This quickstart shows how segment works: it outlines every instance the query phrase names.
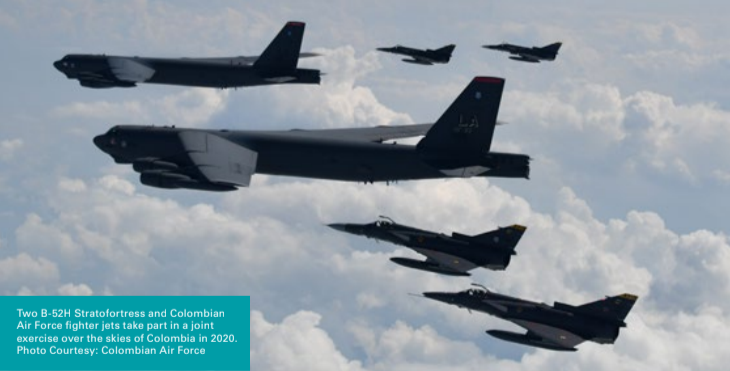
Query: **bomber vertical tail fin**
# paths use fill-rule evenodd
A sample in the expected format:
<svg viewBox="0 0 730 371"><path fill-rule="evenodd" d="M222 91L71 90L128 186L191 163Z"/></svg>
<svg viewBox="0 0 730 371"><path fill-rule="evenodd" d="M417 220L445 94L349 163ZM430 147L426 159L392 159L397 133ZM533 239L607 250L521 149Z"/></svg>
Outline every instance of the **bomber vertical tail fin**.
<svg viewBox="0 0 730 371"><path fill-rule="evenodd" d="M301 46L305 28L305 23L289 21L282 29L254 63L254 67L260 68L265 70L288 71L295 70L300 56Z"/></svg>
<svg viewBox="0 0 730 371"><path fill-rule="evenodd" d="M420 152L455 155L482 153L490 150L492 140L504 85L504 79L495 77L475 77L471 82L431 128L417 146Z"/></svg>

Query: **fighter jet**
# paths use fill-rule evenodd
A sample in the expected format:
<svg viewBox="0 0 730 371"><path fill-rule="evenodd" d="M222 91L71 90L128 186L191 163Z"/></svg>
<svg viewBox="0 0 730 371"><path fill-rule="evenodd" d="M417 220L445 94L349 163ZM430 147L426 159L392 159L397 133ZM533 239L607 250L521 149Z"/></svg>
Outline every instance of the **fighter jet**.
<svg viewBox="0 0 730 371"><path fill-rule="evenodd" d="M451 44L435 50L429 49L423 50L397 45L395 47L385 48L376 48L379 51L409 56L412 59L402 59L404 62L423 65L432 65L435 63L445 64L449 62L453 51L455 48L455 44Z"/></svg>
<svg viewBox="0 0 730 371"><path fill-rule="evenodd" d="M400 257L390 258L392 262L408 267L453 276L470 276L469 271L478 267L482 267L494 270L504 270L509 264L512 255L516 255L515 248L527 227L515 225L473 236L466 235L454 232L451 236L423 230L395 223L391 218L383 217L377 221L369 224L329 224L328 226L336 230L392 243L408 247L428 258L424 261Z"/></svg>
<svg viewBox="0 0 730 371"><path fill-rule="evenodd" d="M510 321L528 330L524 334L500 330L487 330L488 334L502 340L557 351L576 351L575 346L585 341L591 341L603 344L613 344L619 335L619 329L626 326L624 319L632 308L638 297L631 294L622 294L578 306L555 302L553 306L512 297L491 292L482 286L455 293L435 292L422 293L425 297L471 310L480 311Z"/></svg>
<svg viewBox="0 0 730 371"><path fill-rule="evenodd" d="M542 60L547 61L554 61L562 44L561 42L557 42L543 47L526 47L505 43L494 45L485 45L482 47L489 49L507 52L514 55L508 58L519 61L534 63L538 63Z"/></svg>
<svg viewBox="0 0 730 371"><path fill-rule="evenodd" d="M155 58L78 54L69 54L54 63L54 67L71 79L78 79L81 86L92 88L134 87L139 83L147 83L222 88L234 88L250 86L280 84L320 84L320 70L297 68L298 58L316 56L312 53L299 53L306 23L289 21L259 57L194 58Z"/></svg>
<svg viewBox="0 0 730 371"><path fill-rule="evenodd" d="M120 164L131 164L140 175L141 184L168 189L183 188L213 191L229 191L248 186L254 173L370 183L379 182L457 177L487 177L528 178L530 157L526 155L494 152L490 150L504 83L504 79L492 77L475 77L435 124L316 130L260 131L207 130L170 127L138 126L115 126L106 133L93 138L96 146ZM383 141L425 135L416 146Z"/></svg>

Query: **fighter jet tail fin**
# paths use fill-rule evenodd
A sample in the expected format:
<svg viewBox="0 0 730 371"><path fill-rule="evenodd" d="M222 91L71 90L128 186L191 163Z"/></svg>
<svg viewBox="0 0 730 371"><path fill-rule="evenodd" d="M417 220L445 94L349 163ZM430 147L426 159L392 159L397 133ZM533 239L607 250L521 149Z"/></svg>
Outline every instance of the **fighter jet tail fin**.
<svg viewBox="0 0 730 371"><path fill-rule="evenodd" d="M435 50L436 53L448 55L450 57L454 50L456 45L455 44L451 44Z"/></svg>
<svg viewBox="0 0 730 371"><path fill-rule="evenodd" d="M490 149L504 85L504 79L495 77L475 77L471 82L431 128L418 144L418 149L423 153L437 156L436 160L457 159L465 155L472 157L476 154L487 153Z"/></svg>
<svg viewBox="0 0 730 371"><path fill-rule="evenodd" d="M625 293L620 295L609 297L576 307L582 312L589 314L594 314L600 317L608 317L623 321L630 311L637 300L639 296Z"/></svg>
<svg viewBox="0 0 730 371"><path fill-rule="evenodd" d="M543 50L552 53L557 54L562 45L562 42L555 42L557 43L550 44L545 46L541 48Z"/></svg>
<svg viewBox="0 0 730 371"><path fill-rule="evenodd" d="M526 230L526 227L521 225L512 225L512 226L500 228L496 230L477 235L472 237L474 240L490 244L506 250L513 251Z"/></svg>
<svg viewBox="0 0 730 371"><path fill-rule="evenodd" d="M305 23L291 21L286 24L264 51L254 63L254 67L271 71L291 71L296 69L300 54L301 46L305 28Z"/></svg>

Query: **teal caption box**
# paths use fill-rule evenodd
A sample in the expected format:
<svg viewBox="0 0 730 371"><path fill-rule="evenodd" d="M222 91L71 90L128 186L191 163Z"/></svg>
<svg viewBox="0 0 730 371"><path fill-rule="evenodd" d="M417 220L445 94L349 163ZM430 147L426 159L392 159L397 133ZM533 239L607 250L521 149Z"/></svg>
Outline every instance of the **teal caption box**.
<svg viewBox="0 0 730 371"><path fill-rule="evenodd" d="M34 297L2 296L0 303L0 370L250 370L250 296L99 296L85 297L39 296Z"/></svg>

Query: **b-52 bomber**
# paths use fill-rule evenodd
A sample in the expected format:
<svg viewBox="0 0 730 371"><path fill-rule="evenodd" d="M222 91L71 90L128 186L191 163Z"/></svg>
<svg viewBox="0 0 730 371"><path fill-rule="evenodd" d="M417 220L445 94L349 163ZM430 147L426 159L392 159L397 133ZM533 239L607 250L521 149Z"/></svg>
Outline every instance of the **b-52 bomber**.
<svg viewBox="0 0 730 371"><path fill-rule="evenodd" d="M455 293L437 292L426 292L422 295L428 298L464 308L483 312L512 322L526 329L525 334L499 330L487 330L488 334L502 340L557 351L576 351L575 346L585 341L591 341L603 344L613 344L618 337L620 328L627 326L624 320L638 298L631 294L618 295L578 306L557 302L552 306L491 292L482 286Z"/></svg>
<svg viewBox="0 0 730 371"><path fill-rule="evenodd" d="M244 56L217 58L155 58L80 54L69 54L54 63L54 67L71 79L77 79L81 86L92 88L134 87L139 83L147 83L220 88L234 88L250 86L281 84L320 84L320 70L297 68L298 58L316 56L314 53L299 53L306 23L289 21L259 57Z"/></svg>
<svg viewBox="0 0 730 371"><path fill-rule="evenodd" d="M516 225L499 229L474 236L470 236L454 232L451 236L423 230L395 223L392 219L381 216L381 220L367 224L329 224L328 226L336 230L392 243L410 248L427 257L426 261L421 261L409 258L397 257L389 259L395 263L411 268L455 276L470 276L469 271L478 267L482 267L494 270L503 270L509 265L511 256L516 254L515 248L526 229L524 226Z"/></svg>
<svg viewBox="0 0 730 371"><path fill-rule="evenodd" d="M429 49L423 50L397 45L395 47L383 48L377 48L378 51L386 52L396 54L404 55L410 57L410 59L402 59L404 62L423 65L432 65L436 63L445 64L449 62L453 51L455 48L455 44L451 44L435 50Z"/></svg>
<svg viewBox="0 0 730 371"><path fill-rule="evenodd" d="M538 63L541 61L554 61L562 44L561 42L557 42L543 47L525 47L506 43L494 45L485 45L482 47L489 49L507 52L513 55L508 58L519 61L534 63Z"/></svg>
<svg viewBox="0 0 730 371"><path fill-rule="evenodd" d="M209 130L146 126L114 126L107 133L94 138L94 144L120 164L131 164L140 175L141 184L168 189L183 188L212 191L229 191L248 186L254 173L370 183L379 182L457 177L488 177L529 178L529 159L527 155L494 152L490 150L504 84L504 79L492 77L475 77L435 124L318 130L250 131ZM425 135L416 146L382 142L393 139Z"/></svg>

